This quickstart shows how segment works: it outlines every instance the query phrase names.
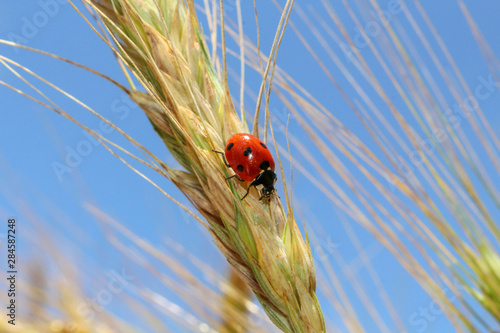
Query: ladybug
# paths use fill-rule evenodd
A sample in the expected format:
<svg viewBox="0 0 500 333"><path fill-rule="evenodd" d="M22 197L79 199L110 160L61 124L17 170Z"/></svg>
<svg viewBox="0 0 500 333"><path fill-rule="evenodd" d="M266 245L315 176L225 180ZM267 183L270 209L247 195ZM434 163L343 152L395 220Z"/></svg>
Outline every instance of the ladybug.
<svg viewBox="0 0 500 333"><path fill-rule="evenodd" d="M261 199L265 198L269 199L270 195L275 191L274 185L276 181L277 177L274 171L275 167L274 159L266 145L258 138L250 134L240 133L232 136L227 142L225 146L225 152L215 151L223 156L224 163L234 171L235 175L228 177L229 179L234 177L240 181L251 181L246 193L243 197L242 200L249 194L251 187L263 186Z"/></svg>

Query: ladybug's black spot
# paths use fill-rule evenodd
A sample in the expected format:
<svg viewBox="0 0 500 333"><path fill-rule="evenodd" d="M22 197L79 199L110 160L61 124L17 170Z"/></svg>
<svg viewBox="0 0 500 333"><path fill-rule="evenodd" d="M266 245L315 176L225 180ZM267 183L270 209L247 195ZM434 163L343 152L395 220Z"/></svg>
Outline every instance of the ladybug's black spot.
<svg viewBox="0 0 500 333"><path fill-rule="evenodd" d="M243 156L248 156L252 153L252 149L249 147L247 148L246 148L243 154L245 155Z"/></svg>
<svg viewBox="0 0 500 333"><path fill-rule="evenodd" d="M260 169L265 170L267 170L268 169L270 165L269 161L264 161L260 164L259 168L260 166Z"/></svg>
<svg viewBox="0 0 500 333"><path fill-rule="evenodd" d="M262 142L260 142L260 145L265 149L267 149L267 146Z"/></svg>
<svg viewBox="0 0 500 333"><path fill-rule="evenodd" d="M226 149L229 151L230 149L231 151L231 149L234 145L234 143L229 143Z"/></svg>
<svg viewBox="0 0 500 333"><path fill-rule="evenodd" d="M243 165L238 165L237 168L238 171L241 172L245 169L244 168Z"/></svg>

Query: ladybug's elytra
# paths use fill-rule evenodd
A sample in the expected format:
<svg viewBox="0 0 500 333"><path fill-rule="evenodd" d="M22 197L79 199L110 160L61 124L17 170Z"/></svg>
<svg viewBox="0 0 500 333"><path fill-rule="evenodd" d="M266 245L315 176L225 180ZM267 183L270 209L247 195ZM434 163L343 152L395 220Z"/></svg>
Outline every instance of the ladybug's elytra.
<svg viewBox="0 0 500 333"><path fill-rule="evenodd" d="M227 179L234 177L241 181L251 181L246 193L242 200L247 196L252 186L256 187L260 185L263 186L261 198L269 198L271 194L275 191L274 187L277 177L274 172L275 166L274 160L267 146L258 138L252 135L243 133L239 133L232 136L226 143L224 153L217 151L216 152L223 155L225 164L234 170L235 174Z"/></svg>

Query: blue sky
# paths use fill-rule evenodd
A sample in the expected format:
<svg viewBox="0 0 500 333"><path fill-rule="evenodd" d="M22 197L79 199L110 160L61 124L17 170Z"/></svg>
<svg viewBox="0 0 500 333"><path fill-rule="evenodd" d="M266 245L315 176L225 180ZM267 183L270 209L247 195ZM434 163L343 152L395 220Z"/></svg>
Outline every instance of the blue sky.
<svg viewBox="0 0 500 333"><path fill-rule="evenodd" d="M14 216L20 221L19 229L22 275L27 278L28 266L33 259L47 266L53 254L39 252L40 241L54 242L67 259L84 271L84 277L97 279L84 287L91 296L108 280L107 272L128 269L137 275L137 284L149 286L174 302L185 304L177 296L160 285L155 277L141 273L141 269L117 251L103 235L104 229L85 208L84 203L94 204L156 247L167 251L168 238L175 240L203 261L223 272L228 266L200 225L101 146L94 143L81 128L60 116L1 86L0 91L0 121L4 125L0 135L0 216ZM341 224L348 224L358 237L409 332L453 332L443 313L433 314L433 302L401 266L374 238L331 203L299 172L294 173L294 196L301 223L321 223L324 230L313 250L317 260L329 260L338 268L338 257L352 267L377 307L383 306L369 274L360 262L360 257ZM127 84L111 52L90 29L70 5L62 1L22 1L0 3L0 39L17 38L23 44L59 55L97 70ZM63 88L113 122L169 164L175 164L143 113L121 91L104 80L73 66L29 52L0 44L0 54L25 66ZM278 64L310 91L348 127L372 148L370 138L334 87L292 31L288 29L278 56ZM455 2L448 0L425 5L426 10L454 57L470 87L474 88L488 79L489 71ZM500 10L500 2L490 0L482 2L465 1L489 43L498 54L500 43L498 14ZM268 53L279 16L272 4L260 3L259 8L262 49ZM44 92L55 99L60 106L92 129L106 130L96 118L74 103L45 87ZM500 125L498 88L490 96L479 104L494 130ZM355 92L309 33L308 40L348 94L354 96ZM166 180L150 171L141 169L167 192L183 203L187 203L180 192ZM252 1L243 3L245 33L255 38ZM368 332L377 332L374 324L360 301L353 297L353 303ZM271 110L280 121L286 121L289 112L277 97L272 97ZM1 66L0 79L29 93L25 85ZM140 323L119 301L113 301L105 308ZM292 117L289 130L307 146L313 147L313 143L305 137L297 121ZM259 75L249 70L246 83L249 90L257 92L260 84ZM338 1L339 12L351 37L359 34ZM331 45L353 75L360 79L352 64L341 51L341 45ZM326 316L338 325L339 319L320 294ZM112 130L106 136L127 148L131 145ZM297 5L308 12L312 6L326 19L319 5L298 1ZM409 28L403 14L393 14L390 21ZM226 11L230 18L235 18L234 1L227 1ZM348 283L349 278L340 274L340 282L345 284L348 295L355 295ZM300 30L308 28L294 12L292 20ZM254 101L247 95L245 108L253 113ZM375 65L374 73L380 76L382 84L388 84L388 80ZM232 79L230 89L239 96L238 82ZM286 145L285 133L277 132L277 141ZM57 171L57 165L71 165L70 172ZM359 51L371 61L368 48L360 46ZM327 163L316 150L310 148L320 163ZM235 59L229 58L229 65L236 69L240 68ZM382 8L389 9L390 0L378 2ZM424 56L423 63L432 71L431 61ZM85 151L85 156L74 157L74 151ZM473 132L465 125L463 130L469 135ZM295 151L294 157L300 161L302 157ZM182 257L178 257L187 265L192 265ZM56 275L59 268L53 267L52 273ZM377 106L384 108L383 104L376 99ZM430 36L430 32L424 25L424 32ZM395 98L395 105L403 104ZM451 96L445 96L451 105Z"/></svg>

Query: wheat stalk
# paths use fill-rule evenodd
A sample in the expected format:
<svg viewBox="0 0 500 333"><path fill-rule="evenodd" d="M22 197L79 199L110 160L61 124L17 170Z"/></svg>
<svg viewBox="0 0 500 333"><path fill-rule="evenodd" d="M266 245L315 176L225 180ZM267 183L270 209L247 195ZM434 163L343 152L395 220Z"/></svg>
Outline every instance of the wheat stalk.
<svg viewBox="0 0 500 333"><path fill-rule="evenodd" d="M193 2L140 0L119 0L113 1L96 0L87 2L101 19L113 39L117 54L146 89L147 93L131 89L130 96L144 111L169 150L185 170L176 170L166 165L162 165L170 178L206 220L206 225L218 247L230 263L252 289L271 320L284 332L325 332L325 326L321 309L316 297L316 279L308 239L303 239L292 213L286 214L277 196L273 196L269 203L260 201L256 193L251 193L244 202L240 200L248 185L224 180L232 174L212 150L221 148L232 134L248 131L247 125L239 117L234 107L227 87L217 74L211 61L198 24Z"/></svg>

